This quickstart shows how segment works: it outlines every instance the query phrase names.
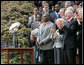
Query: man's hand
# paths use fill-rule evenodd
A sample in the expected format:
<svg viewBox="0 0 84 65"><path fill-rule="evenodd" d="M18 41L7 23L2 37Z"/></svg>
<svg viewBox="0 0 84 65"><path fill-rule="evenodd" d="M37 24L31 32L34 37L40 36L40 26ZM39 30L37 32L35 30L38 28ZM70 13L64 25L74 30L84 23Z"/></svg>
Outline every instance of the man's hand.
<svg viewBox="0 0 84 65"><path fill-rule="evenodd" d="M53 26L50 30L51 34L54 35L56 30L55 29Z"/></svg>
<svg viewBox="0 0 84 65"><path fill-rule="evenodd" d="M35 35L32 34L32 40L34 40L35 42L36 38Z"/></svg>

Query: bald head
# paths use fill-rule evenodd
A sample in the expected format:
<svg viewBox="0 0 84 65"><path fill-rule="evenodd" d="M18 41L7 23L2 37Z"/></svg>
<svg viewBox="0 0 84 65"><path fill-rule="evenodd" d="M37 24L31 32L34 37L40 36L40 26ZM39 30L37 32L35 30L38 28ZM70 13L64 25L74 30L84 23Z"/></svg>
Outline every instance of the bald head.
<svg viewBox="0 0 84 65"><path fill-rule="evenodd" d="M59 12L60 7L57 3L55 6L55 11L58 12Z"/></svg>
<svg viewBox="0 0 84 65"><path fill-rule="evenodd" d="M41 21L41 17L42 18L40 14L38 14L37 17L37 21Z"/></svg>
<svg viewBox="0 0 84 65"><path fill-rule="evenodd" d="M50 14L49 13L45 13L43 16L43 18L44 22L48 22L50 19Z"/></svg>

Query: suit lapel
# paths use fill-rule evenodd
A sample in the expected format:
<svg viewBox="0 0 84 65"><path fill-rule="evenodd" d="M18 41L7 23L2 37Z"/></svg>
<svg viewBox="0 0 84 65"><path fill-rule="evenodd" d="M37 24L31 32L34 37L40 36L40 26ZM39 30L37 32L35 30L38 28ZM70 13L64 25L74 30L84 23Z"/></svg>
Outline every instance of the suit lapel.
<svg viewBox="0 0 84 65"><path fill-rule="evenodd" d="M43 33L47 28L50 23L50 22L42 29L41 30L42 34L41 32L41 36Z"/></svg>
<svg viewBox="0 0 84 65"><path fill-rule="evenodd" d="M57 15L55 11L54 15L55 13L55 18L57 18Z"/></svg>
<svg viewBox="0 0 84 65"><path fill-rule="evenodd" d="M64 22L64 26L65 25L69 27L71 24L72 23L74 22L74 18L73 17L67 25L67 22Z"/></svg>
<svg viewBox="0 0 84 65"><path fill-rule="evenodd" d="M69 28L70 26L74 21L74 18L72 18L70 22L68 24Z"/></svg>

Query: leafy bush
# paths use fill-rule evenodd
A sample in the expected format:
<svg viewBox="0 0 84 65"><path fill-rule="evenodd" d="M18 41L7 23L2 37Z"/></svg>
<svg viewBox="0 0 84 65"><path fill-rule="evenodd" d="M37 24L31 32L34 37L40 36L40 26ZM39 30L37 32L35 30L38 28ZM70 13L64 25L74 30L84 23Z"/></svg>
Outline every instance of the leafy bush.
<svg viewBox="0 0 84 65"><path fill-rule="evenodd" d="M21 46L22 47L28 47L29 46L29 42L28 38L25 38L27 37L23 35L28 35L29 37L31 29L32 28L26 28L28 21L28 17L30 16L30 12L33 12L33 9L35 5L33 3L35 2L31 1L1 1L1 41L7 42L10 43L12 42L12 33L9 32L9 28L11 25L12 24L15 22L17 22L17 21L21 23L21 27L22 27L18 32L18 42ZM20 57L18 55L9 61L11 62L9 63L16 64L17 62L17 65L20 61L19 62ZM24 63L28 62L26 63L31 63L27 60L31 60L30 59L29 55L27 58L27 54L26 56L24 56L26 62ZM7 61L2 59L2 64L5 63L7 63L5 62Z"/></svg>
<svg viewBox="0 0 84 65"><path fill-rule="evenodd" d="M33 7L34 7L33 1L1 1L1 41L9 42L13 42L11 41L12 39L12 35L13 34L9 33L9 28L11 25L12 24L15 22L17 22L17 21L21 23L22 28L18 33L18 37L20 41L19 35L21 38L22 36L21 41L23 38L23 41L21 42L28 43L28 39L24 38L25 37L21 35L27 34L25 35L29 35L29 32L32 30L28 28L26 28L28 21L29 13L33 11ZM24 42L25 41L27 42Z"/></svg>

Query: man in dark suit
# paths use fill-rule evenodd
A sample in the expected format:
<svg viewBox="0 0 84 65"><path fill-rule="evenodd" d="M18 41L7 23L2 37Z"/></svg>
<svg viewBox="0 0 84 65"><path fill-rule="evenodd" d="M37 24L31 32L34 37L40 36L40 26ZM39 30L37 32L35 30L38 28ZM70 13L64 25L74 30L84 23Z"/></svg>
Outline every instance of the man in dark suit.
<svg viewBox="0 0 84 65"><path fill-rule="evenodd" d="M58 4L56 4L55 7L55 11L50 14L51 18L51 22L55 23L55 19L61 18L60 17L59 13L58 15L59 9L60 8Z"/></svg>
<svg viewBox="0 0 84 65"><path fill-rule="evenodd" d="M78 31L77 40L79 52L79 64L82 64L83 62L83 56L82 58L83 54L82 56L83 52L83 40L82 33L83 35L82 31L83 32L82 26L83 20L83 8L78 8L77 11L76 16L78 23Z"/></svg>
<svg viewBox="0 0 84 65"><path fill-rule="evenodd" d="M65 13L65 17L67 18L67 22L64 22L64 25L62 29L60 29L59 33L62 34L63 34L63 48L65 57L64 60L65 58L65 63L68 64L76 64L76 54L77 40L77 35L76 37L77 27L78 24L77 19L76 21L73 17L73 12L70 10L66 10Z"/></svg>

